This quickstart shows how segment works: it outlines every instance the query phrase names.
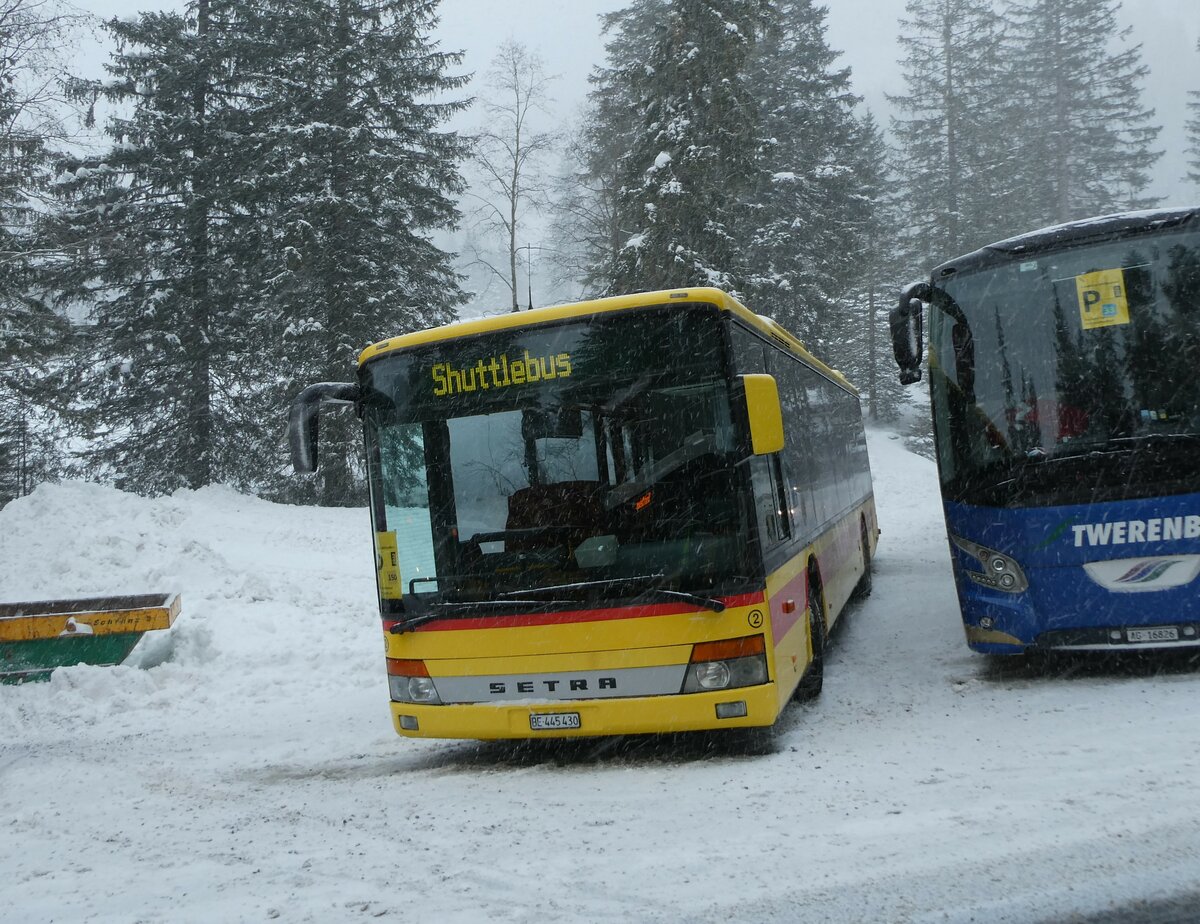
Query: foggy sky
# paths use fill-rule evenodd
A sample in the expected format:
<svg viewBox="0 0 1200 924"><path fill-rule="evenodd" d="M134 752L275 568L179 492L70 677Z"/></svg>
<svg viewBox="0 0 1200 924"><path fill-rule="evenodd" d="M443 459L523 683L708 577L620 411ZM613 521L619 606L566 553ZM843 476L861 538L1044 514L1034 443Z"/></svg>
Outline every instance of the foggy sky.
<svg viewBox="0 0 1200 924"><path fill-rule="evenodd" d="M545 60L547 72L559 76L554 87L554 119L561 124L572 120L588 89L587 74L605 58L598 27L598 14L624 7L624 0L443 0L437 36L445 50L463 50L462 71L482 75L502 41L511 37L523 42ZM1188 90L1200 90L1200 55L1195 48L1200 35L1200 4L1192 0L1124 0L1122 15L1126 24L1136 27L1131 41L1143 43L1143 60L1152 70L1144 86L1146 102L1157 111L1155 122L1164 126L1156 148L1164 151L1150 192L1167 198L1164 204L1186 205L1200 201L1200 190L1182 180L1186 167L1184 126ZM886 128L891 112L884 93L903 91L897 37L898 21L904 14L905 0L828 0L828 33L831 46L843 52L842 61L852 68L854 89ZM130 16L143 9L181 8L182 0L156 3L151 0L77 0L77 5L100 16ZM94 71L107 52L97 45L82 56ZM478 123L478 114L466 113L455 127L469 129ZM477 79L469 92L480 93Z"/></svg>
<svg viewBox="0 0 1200 924"><path fill-rule="evenodd" d="M588 90L587 75L592 66L604 60L604 48L598 33L597 14L623 8L622 0L442 0L439 35L446 49L464 49L464 70L482 75L502 40L513 37L541 53L549 73L559 75L555 93L559 118L568 118ZM1151 73L1144 85L1146 103L1157 110L1156 121L1163 126L1157 147L1164 152L1150 193L1168 198L1163 204L1189 205L1200 200L1200 190L1182 180L1187 168L1184 153L1187 91L1200 89L1200 55L1195 48L1200 35L1200 3L1190 0L1124 0L1122 15L1124 23L1136 29L1128 41L1143 43L1143 61L1150 66ZM829 45L843 53L842 62L852 68L853 87L886 129L892 112L884 94L903 92L900 49L896 39L906 0L827 0Z"/></svg>

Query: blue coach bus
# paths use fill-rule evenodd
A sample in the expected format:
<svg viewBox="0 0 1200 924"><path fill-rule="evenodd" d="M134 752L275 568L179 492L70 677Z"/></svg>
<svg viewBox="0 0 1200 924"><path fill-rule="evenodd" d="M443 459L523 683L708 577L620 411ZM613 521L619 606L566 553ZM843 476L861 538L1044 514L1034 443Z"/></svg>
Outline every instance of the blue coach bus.
<svg viewBox="0 0 1200 924"><path fill-rule="evenodd" d="M937 459L955 578L968 644L976 651L1003 655L1043 649L1108 650L1200 646L1200 290L1200 208L1118 214L1057 226L991 245L934 268L930 280L907 286L890 318L895 355L904 384L920 380L924 306L928 306L928 369Z"/></svg>

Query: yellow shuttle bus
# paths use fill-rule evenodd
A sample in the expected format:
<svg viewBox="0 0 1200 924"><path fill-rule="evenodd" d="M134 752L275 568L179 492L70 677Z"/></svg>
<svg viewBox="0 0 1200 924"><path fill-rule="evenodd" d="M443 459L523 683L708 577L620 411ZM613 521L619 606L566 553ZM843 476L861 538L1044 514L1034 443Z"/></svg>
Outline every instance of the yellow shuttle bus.
<svg viewBox="0 0 1200 924"><path fill-rule="evenodd" d="M811 356L797 340L719 290L703 288L635 294L470 321L381 341L361 354L357 382L313 384L295 398L289 426L294 466L301 473L317 468L317 417L322 403L352 404L363 421L392 714L400 735L484 739L655 733L773 724L791 698L811 698L821 690L824 641L854 590L869 591L870 565L878 532L859 399L845 379Z"/></svg>

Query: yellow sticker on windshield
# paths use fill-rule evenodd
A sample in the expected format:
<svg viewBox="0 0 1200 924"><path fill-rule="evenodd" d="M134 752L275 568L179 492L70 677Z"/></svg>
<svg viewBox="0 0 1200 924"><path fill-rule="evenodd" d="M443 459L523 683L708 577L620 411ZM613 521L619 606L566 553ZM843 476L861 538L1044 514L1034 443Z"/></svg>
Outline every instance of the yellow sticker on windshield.
<svg viewBox="0 0 1200 924"><path fill-rule="evenodd" d="M381 599L400 599L402 595L402 585L398 560L397 536L395 531L376 532L377 569L379 590Z"/></svg>
<svg viewBox="0 0 1200 924"><path fill-rule="evenodd" d="M1088 273L1075 277L1082 329L1086 330L1128 324L1130 320L1123 270L1112 269Z"/></svg>

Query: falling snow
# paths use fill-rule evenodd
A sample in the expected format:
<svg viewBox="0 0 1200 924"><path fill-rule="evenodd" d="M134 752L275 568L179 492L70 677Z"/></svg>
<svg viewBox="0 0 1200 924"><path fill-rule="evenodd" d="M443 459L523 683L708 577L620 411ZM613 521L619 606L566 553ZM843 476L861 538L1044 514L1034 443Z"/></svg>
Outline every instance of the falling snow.
<svg viewBox="0 0 1200 924"><path fill-rule="evenodd" d="M184 609L170 632L148 634L125 667L59 669L49 683L0 687L0 900L10 921L343 921L375 918L450 921L1042 921L1158 895L1193 880L1200 861L1200 807L1187 797L1200 771L1200 731L1192 721L1199 679L1190 669L1043 677L995 666L967 650L959 624L933 464L905 451L894 433L869 433L881 527L873 595L850 613L831 650L824 695L812 707L790 706L767 753L751 754L712 736L527 746L400 739L390 728L366 511L279 506L215 487L151 500L88 484L44 486L0 512L0 600L177 589Z"/></svg>

